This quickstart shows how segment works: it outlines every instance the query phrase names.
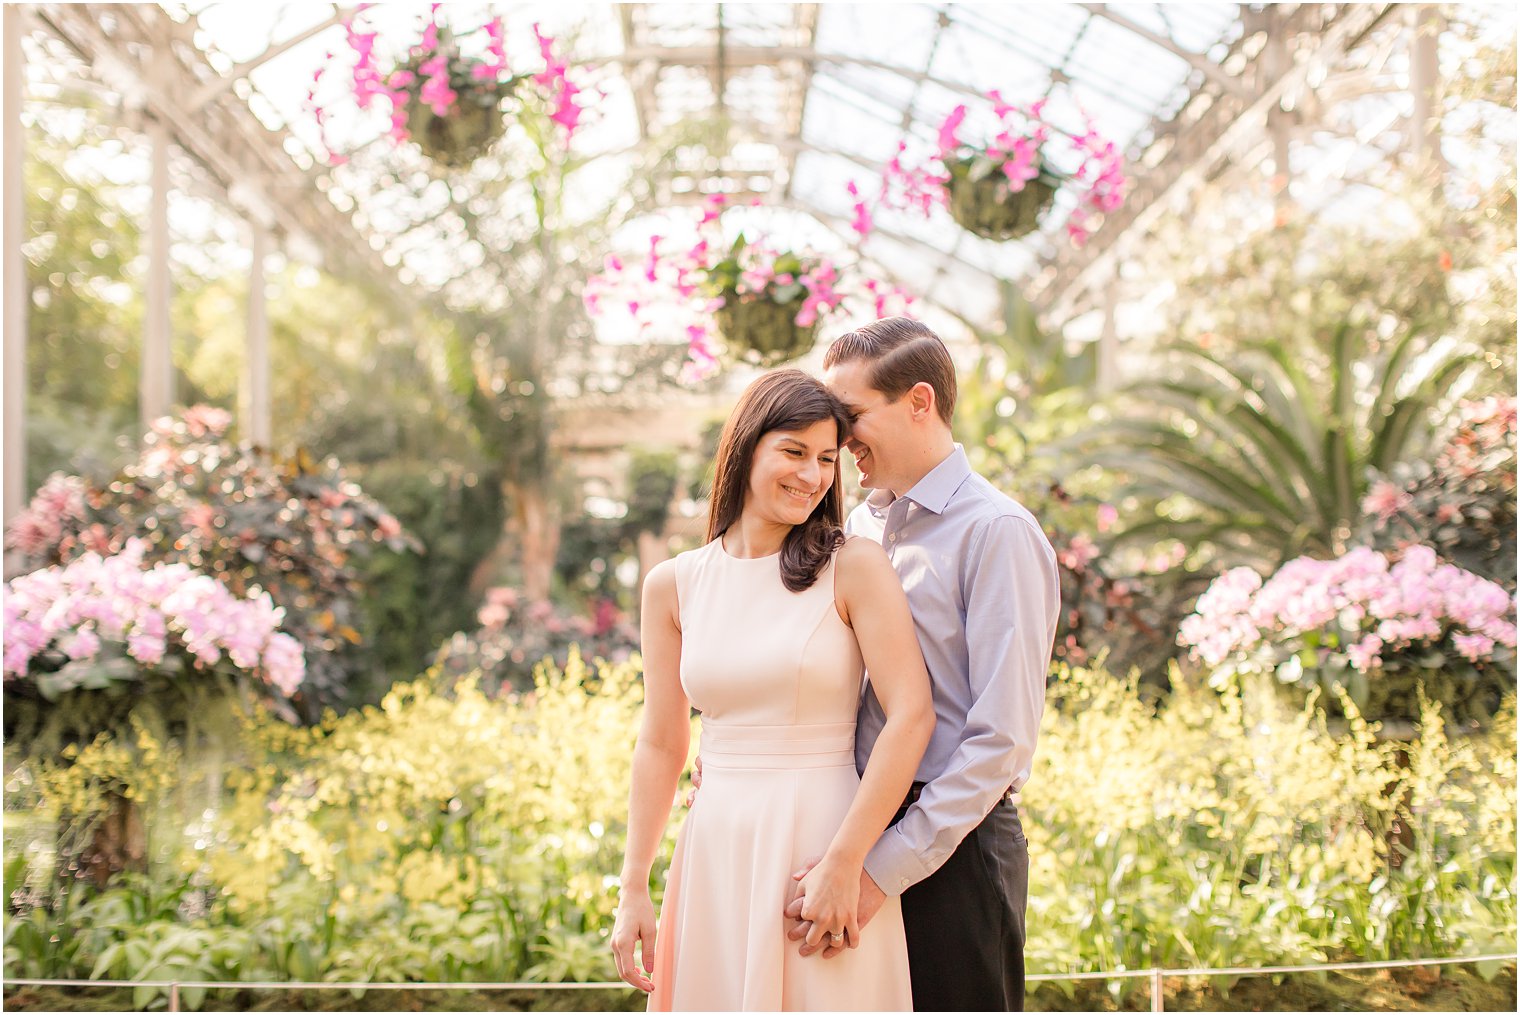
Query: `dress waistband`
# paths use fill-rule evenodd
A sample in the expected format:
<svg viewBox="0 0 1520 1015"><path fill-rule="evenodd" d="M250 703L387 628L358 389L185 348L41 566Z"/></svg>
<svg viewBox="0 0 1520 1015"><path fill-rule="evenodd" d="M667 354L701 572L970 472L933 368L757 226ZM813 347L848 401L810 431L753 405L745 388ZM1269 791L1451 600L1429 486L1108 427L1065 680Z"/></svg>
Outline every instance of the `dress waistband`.
<svg viewBox="0 0 1520 1015"><path fill-rule="evenodd" d="M855 722L793 725L752 725L711 721L703 718L700 751L704 767L711 764L721 767L767 767L786 768L854 765Z"/></svg>

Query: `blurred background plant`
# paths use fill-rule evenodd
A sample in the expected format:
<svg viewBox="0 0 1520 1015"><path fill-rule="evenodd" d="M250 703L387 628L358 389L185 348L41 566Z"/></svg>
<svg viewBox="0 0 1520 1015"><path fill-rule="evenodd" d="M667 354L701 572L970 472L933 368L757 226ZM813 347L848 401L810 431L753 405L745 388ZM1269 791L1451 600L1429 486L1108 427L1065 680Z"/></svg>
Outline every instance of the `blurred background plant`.
<svg viewBox="0 0 1520 1015"><path fill-rule="evenodd" d="M1507 588L1513 595L1516 581L1516 403L1512 397L1496 397L1462 404L1447 439L1432 459L1400 463L1372 482L1362 504L1361 537L1372 545L1393 551L1420 544L1431 546L1445 559Z"/></svg>
<svg viewBox="0 0 1520 1015"><path fill-rule="evenodd" d="M235 447L226 437L231 415L213 407L197 406L175 419L166 417L146 436L140 456L109 481L55 474L7 530L6 546L21 551L34 567L67 562L87 553L117 553L132 540L140 541L145 561L183 564L218 581L239 597L262 589L283 611L282 629L310 651L306 679L291 701L302 717L312 721L324 706L342 705L357 698L354 685L374 681L365 657L353 650L362 643L359 575L350 562L381 543L395 551L419 548L395 517L346 477L335 461L315 462L305 451L283 460L255 449Z"/></svg>
<svg viewBox="0 0 1520 1015"><path fill-rule="evenodd" d="M476 679L482 693L494 698L510 691L531 691L535 669L545 660L563 668L573 652L615 664L626 662L639 647L638 629L611 599L595 599L590 614L576 612L546 600L528 600L518 589L497 586L487 591L485 605L480 609L478 630L457 632L437 650L435 674L445 683L464 678Z"/></svg>
<svg viewBox="0 0 1520 1015"><path fill-rule="evenodd" d="M1290 561L1264 582L1251 568L1235 568L1218 578L1198 600L1195 612L1183 621L1178 641L1209 668L1212 685L1256 677L1280 691L1293 691L1297 704L1316 691L1330 715L1340 716L1340 696L1349 697L1360 714L1400 727L1419 718L1425 696L1444 705L1446 720L1465 730L1485 726L1515 685L1515 599L1501 586L1439 559L1430 546L1410 546L1396 562L1364 546L1329 561L1303 557Z"/></svg>

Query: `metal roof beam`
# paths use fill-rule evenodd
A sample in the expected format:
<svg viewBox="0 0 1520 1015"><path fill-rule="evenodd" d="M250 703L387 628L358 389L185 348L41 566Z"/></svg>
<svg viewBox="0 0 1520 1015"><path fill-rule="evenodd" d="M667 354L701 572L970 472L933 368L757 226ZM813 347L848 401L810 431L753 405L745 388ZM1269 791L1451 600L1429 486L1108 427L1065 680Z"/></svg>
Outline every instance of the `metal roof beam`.
<svg viewBox="0 0 1520 1015"><path fill-rule="evenodd" d="M788 46L746 46L727 48L724 55L725 64L730 69L772 65L790 60L811 64L858 66L892 73L918 83L930 83L957 94L980 98L986 97L984 92L963 83L949 81L909 67L861 57L819 52L808 47ZM668 47L643 45L593 62L606 63L615 62L630 66L649 60L663 64L704 68L714 64L715 54L709 46Z"/></svg>
<svg viewBox="0 0 1520 1015"><path fill-rule="evenodd" d="M262 52L259 56L238 64L225 76L208 82L186 102L186 108L194 112L217 96L233 88L237 81L244 79L261 66L327 29L348 19L356 9L340 7L331 17Z"/></svg>
<svg viewBox="0 0 1520 1015"><path fill-rule="evenodd" d="M1219 65L1202 54L1185 49L1170 37L1154 32L1113 9L1112 5L1095 3L1082 3L1078 5L1092 14L1126 30L1167 51L1182 59L1232 95L1248 98L1250 94L1239 78L1232 76Z"/></svg>
<svg viewBox="0 0 1520 1015"><path fill-rule="evenodd" d="M1219 161L1244 144L1252 144L1256 133L1262 130L1268 110L1308 77L1341 56L1397 4L1301 5L1289 12L1266 11L1274 19L1269 30L1291 36L1313 36L1320 45L1274 80L1267 80L1261 69L1261 51L1241 71L1259 84L1253 101L1246 105L1230 96L1214 96L1212 104L1191 122L1181 122L1187 108L1173 120L1152 125L1156 138L1169 137L1173 145L1164 157L1147 167L1138 162L1124 206L1110 215L1082 248L1068 248L1033 281L1028 295L1046 320L1062 321L1071 315L1083 292L1106 277L1118 243L1125 235L1145 233L1167 210L1176 195L1206 180Z"/></svg>

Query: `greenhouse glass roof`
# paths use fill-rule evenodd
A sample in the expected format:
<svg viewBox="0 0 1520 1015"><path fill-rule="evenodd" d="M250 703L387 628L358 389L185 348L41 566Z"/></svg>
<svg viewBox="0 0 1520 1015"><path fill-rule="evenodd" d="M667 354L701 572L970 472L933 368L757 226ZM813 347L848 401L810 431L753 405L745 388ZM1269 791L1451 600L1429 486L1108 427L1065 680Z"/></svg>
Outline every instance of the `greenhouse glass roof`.
<svg viewBox="0 0 1520 1015"><path fill-rule="evenodd" d="M1046 311L1061 301L1064 320L1109 277L1090 270L1130 227L1185 180L1207 174L1232 136L1258 145L1269 117L1323 79L1323 65L1365 39L1398 5L1077 4L553 4L436 4L439 23L463 34L501 16L508 59L521 67L537 60L535 25L555 37L591 107L574 139L575 154L591 161L565 199L564 216L598 214L642 173L654 183L627 221L658 217L716 191L762 207L742 211L799 242L856 253L871 273L901 285L973 327L999 320L1009 280ZM364 111L353 102L347 22L376 33L375 52L382 64L403 58L429 15L423 5L193 3L29 6L35 28L28 60L34 94L88 84L131 115L145 109L168 120L204 195L271 224L289 249L319 254L323 263L389 279L407 300L421 296L441 309L495 309L520 280L511 266L537 242L526 191L510 152L488 154L464 169L442 170L412 145L393 145L383 103ZM1079 132L1088 119L1127 153L1130 199L1079 250L1066 240L1065 220L1076 199L1063 188L1038 231L1012 243L982 240L945 216L880 211L867 246L851 232L851 181L870 191L901 143L930 148L947 113L994 90L1015 104L1040 100L1057 131ZM614 242L634 250L656 226L620 232Z"/></svg>
<svg viewBox="0 0 1520 1015"><path fill-rule="evenodd" d="M716 160L702 151L660 181L660 203L688 203L716 185L793 213L790 221L822 243L850 244L848 182L878 175L903 139L928 143L949 110L994 88L1015 102L1048 98L1047 114L1062 128L1079 130L1084 112L1124 148L1138 154L1200 87L1229 79L1217 68L1243 33L1236 4L1126 4L1111 11L1097 4L808 4L442 5L438 19L465 32L497 14L505 18L508 55L528 59L535 52L534 23L564 41L596 101L576 149L599 158L592 181L618 188L648 148L703 123L727 123L729 146ZM307 95L318 67L333 62L335 79L353 62L342 21L351 17L380 34L376 52L401 53L417 36L426 8L405 5L350 8L303 2L91 6L111 13L89 33L76 23L89 14L68 5L40 5L39 11L66 39L93 33L95 46L120 45L136 31L149 38L163 20L200 51L203 69L187 51L180 70L210 92L231 92L278 138L296 171L272 181L263 167L243 183L276 203L301 184L320 189L404 282L442 291L452 304L473 304L500 284L497 253L529 239L501 182L511 170L489 156L462 173L440 174L417 150L390 146L383 114L332 109L325 140L351 154L347 164L331 167ZM1017 243L992 243L967 234L944 217L883 216L871 252L876 268L970 320L996 314L996 278L1021 279L1058 251L1065 197L1040 232ZM131 68L128 54L94 60L97 75L122 92ZM304 237L323 247L353 239L327 234Z"/></svg>

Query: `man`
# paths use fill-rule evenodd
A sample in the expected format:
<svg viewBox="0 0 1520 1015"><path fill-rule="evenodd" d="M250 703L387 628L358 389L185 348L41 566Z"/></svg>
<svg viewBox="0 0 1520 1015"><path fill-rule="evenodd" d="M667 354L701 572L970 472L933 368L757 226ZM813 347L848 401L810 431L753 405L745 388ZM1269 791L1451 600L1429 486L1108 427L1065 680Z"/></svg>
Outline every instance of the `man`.
<svg viewBox="0 0 1520 1015"><path fill-rule="evenodd" d="M957 389L952 359L935 332L919 322L900 317L880 320L841 337L826 351L824 381L849 407L855 428L848 443L870 496L850 515L846 530L882 543L906 590L932 683L937 727L904 807L864 861L859 918L865 926L889 895L901 895L916 1011L1023 1010L1028 853L1015 802L1030 773L1059 608L1059 581L1054 552L1031 513L974 473L950 429ZM856 760L862 770L886 718L868 684L858 716ZM800 898L787 909L790 938L801 942L810 928L800 917ZM829 944L824 959L841 950ZM803 943L803 955L820 949Z"/></svg>

